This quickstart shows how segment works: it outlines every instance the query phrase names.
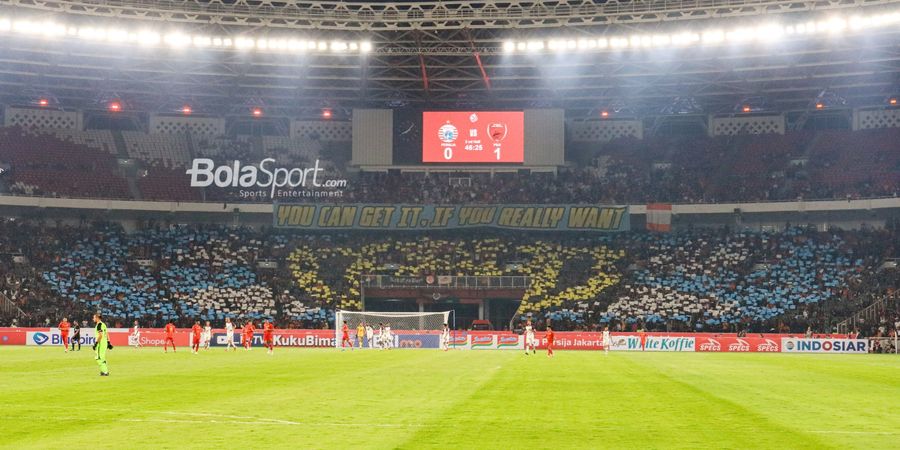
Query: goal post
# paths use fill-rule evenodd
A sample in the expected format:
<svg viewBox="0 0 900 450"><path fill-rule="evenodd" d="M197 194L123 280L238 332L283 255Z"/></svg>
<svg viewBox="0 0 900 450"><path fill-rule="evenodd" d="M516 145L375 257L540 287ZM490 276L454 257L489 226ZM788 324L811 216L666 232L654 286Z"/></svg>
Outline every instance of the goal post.
<svg viewBox="0 0 900 450"><path fill-rule="evenodd" d="M379 329L381 323L390 328L393 336L413 334L420 336L433 336L428 338L422 338L429 344L434 341L433 348L438 348L439 337L445 323L449 325L452 331L455 327L453 311L437 312L401 312L349 311L337 310L335 316L335 347L340 348L342 344L342 332L343 322L346 321L349 329L351 342L357 346L357 327L361 324L371 326L374 330L374 334L376 338L380 336ZM428 345L424 348L432 348L432 345Z"/></svg>

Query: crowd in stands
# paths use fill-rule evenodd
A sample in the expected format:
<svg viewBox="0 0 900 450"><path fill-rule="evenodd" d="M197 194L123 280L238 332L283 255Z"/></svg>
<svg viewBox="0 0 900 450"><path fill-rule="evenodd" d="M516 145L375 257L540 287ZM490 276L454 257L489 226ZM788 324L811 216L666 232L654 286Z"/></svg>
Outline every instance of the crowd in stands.
<svg viewBox="0 0 900 450"><path fill-rule="evenodd" d="M42 130L9 127L0 129L0 163L12 167L1 182L8 193L65 197L132 198L179 201L272 201L266 196L247 198L234 189L190 187L185 170L193 157L208 157L224 165L235 160L257 162L266 157L276 157L281 165L306 168L318 159L328 178L349 180L340 197L329 197L329 201L354 202L459 203L613 203L621 204L746 202L809 199L839 199L896 196L900 191L900 153L895 146L900 140L900 128L853 131L805 131L776 135L622 138L606 143L570 143L567 157L572 161L557 174L543 173L452 174L442 173L351 173L324 151L324 143L309 137L208 137L121 132L124 149L118 151L110 130ZM124 154L138 161L137 192L130 191L125 176L116 167L116 154ZM300 198L294 201L318 201L316 197Z"/></svg>
<svg viewBox="0 0 900 450"><path fill-rule="evenodd" d="M614 330L727 331L831 332L836 323L881 298L897 299L900 276L894 263L900 244L897 226L876 230L823 232L795 226L778 233L698 229L668 234L628 233L610 236L544 235L488 231L431 235L339 234L300 233L217 226L154 226L131 232L111 223L69 225L5 219L0 224L0 292L27 315L17 318L18 325L44 325L64 314L76 319L101 309L115 324L139 320L146 326L159 326L171 320L184 327L196 319L220 322L226 318L274 319L280 327L332 328L336 309L356 310L362 307L360 282L363 275L426 276L527 276L531 281L507 319L493 318L498 328L517 327L528 318L539 324L553 323L557 330L597 330L609 324ZM886 310L870 323L852 323L865 335L890 335L898 311Z"/></svg>

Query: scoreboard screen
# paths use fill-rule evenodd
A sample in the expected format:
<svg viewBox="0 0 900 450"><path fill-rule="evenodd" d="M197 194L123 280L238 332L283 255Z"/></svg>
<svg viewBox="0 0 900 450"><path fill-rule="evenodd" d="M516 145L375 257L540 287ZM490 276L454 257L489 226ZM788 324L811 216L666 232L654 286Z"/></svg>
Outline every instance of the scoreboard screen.
<svg viewBox="0 0 900 450"><path fill-rule="evenodd" d="M456 112L424 112L422 130L422 162L427 163L466 163L497 164L524 163L524 111L478 111Z"/></svg>

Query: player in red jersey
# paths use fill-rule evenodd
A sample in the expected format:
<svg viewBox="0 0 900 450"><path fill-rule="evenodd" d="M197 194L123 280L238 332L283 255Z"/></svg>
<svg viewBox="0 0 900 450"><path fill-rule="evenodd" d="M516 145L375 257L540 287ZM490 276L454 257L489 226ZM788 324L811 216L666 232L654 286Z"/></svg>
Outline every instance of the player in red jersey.
<svg viewBox="0 0 900 450"><path fill-rule="evenodd" d="M646 336L645 331L642 327L638 329L638 334L639 334L641 350L643 351L645 350Z"/></svg>
<svg viewBox="0 0 900 450"><path fill-rule="evenodd" d="M252 321L247 321L243 329L243 344L246 350L251 350L252 346L252 341L255 330L255 328Z"/></svg>
<svg viewBox="0 0 900 450"><path fill-rule="evenodd" d="M551 326L547 325L546 331L547 349L548 353L548 357L552 357L553 355L554 333Z"/></svg>
<svg viewBox="0 0 900 450"><path fill-rule="evenodd" d="M270 320L266 320L263 325L263 334L264 346L268 348L268 354L273 356L274 344L274 326Z"/></svg>
<svg viewBox="0 0 900 450"><path fill-rule="evenodd" d="M174 336L176 328L173 323L169 322L165 327L165 331L166 335L164 343L164 351L167 352L169 342L171 342L173 348L173 352L175 352L176 348L174 340Z"/></svg>
<svg viewBox="0 0 900 450"><path fill-rule="evenodd" d="M65 316L58 325L59 331L60 331L61 341L64 347L65 352L68 352L69 340L70 324Z"/></svg>
<svg viewBox="0 0 900 450"><path fill-rule="evenodd" d="M349 333L349 327L347 321L345 320L342 327L342 336L341 347L343 352L345 349L345 344L353 350L353 345L350 340Z"/></svg>
<svg viewBox="0 0 900 450"><path fill-rule="evenodd" d="M203 330L201 326L199 321L196 321L191 330L192 332L192 354L198 354L199 350L200 342L201 338L201 334Z"/></svg>

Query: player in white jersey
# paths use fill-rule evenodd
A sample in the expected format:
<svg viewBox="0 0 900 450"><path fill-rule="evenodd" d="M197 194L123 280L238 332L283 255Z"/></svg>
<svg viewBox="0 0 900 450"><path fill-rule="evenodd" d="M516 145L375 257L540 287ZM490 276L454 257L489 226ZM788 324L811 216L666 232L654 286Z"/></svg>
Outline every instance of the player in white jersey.
<svg viewBox="0 0 900 450"><path fill-rule="evenodd" d="M602 336L602 343L605 353L608 354L609 350L609 349L612 344L611 338L608 325L603 329Z"/></svg>
<svg viewBox="0 0 900 450"><path fill-rule="evenodd" d="M388 323L384 328L383 335L383 344L385 349L391 349L393 345L393 341L391 332L391 328Z"/></svg>
<svg viewBox="0 0 900 450"><path fill-rule="evenodd" d="M379 350L383 350L384 348L383 344L384 332L384 324L379 322L378 333L374 338L374 344Z"/></svg>
<svg viewBox="0 0 900 450"><path fill-rule="evenodd" d="M142 346L140 338L140 328L137 320L135 320L134 325L132 329L132 333L129 338L131 345L137 348Z"/></svg>
<svg viewBox="0 0 900 450"><path fill-rule="evenodd" d="M449 350L450 338L450 332L448 324L444 323L442 331L440 337L440 348L445 351Z"/></svg>
<svg viewBox="0 0 900 450"><path fill-rule="evenodd" d="M211 325L210 321L206 321L201 337L201 342L204 349L208 350L210 346L211 336Z"/></svg>
<svg viewBox="0 0 900 450"><path fill-rule="evenodd" d="M237 348L234 342L234 325L230 318L226 318L225 326L226 334L225 338L226 342L226 352L230 348L236 351Z"/></svg>
<svg viewBox="0 0 900 450"><path fill-rule="evenodd" d="M370 348L374 347L374 331L373 327L369 324L367 323L365 327L366 345L366 347Z"/></svg>
<svg viewBox="0 0 900 450"><path fill-rule="evenodd" d="M529 346L533 352L531 353L536 353L536 342L534 330L531 320L527 320L524 329L524 344L525 354L528 355Z"/></svg>

